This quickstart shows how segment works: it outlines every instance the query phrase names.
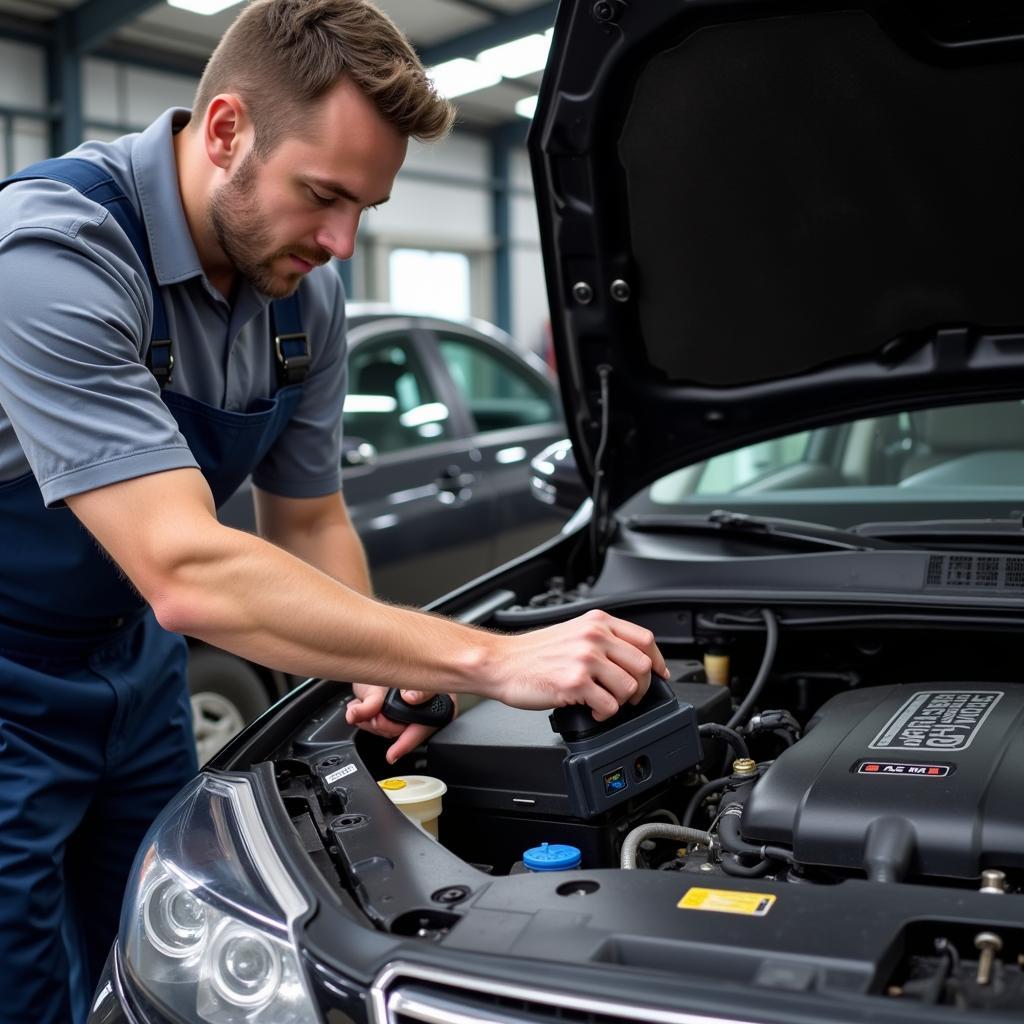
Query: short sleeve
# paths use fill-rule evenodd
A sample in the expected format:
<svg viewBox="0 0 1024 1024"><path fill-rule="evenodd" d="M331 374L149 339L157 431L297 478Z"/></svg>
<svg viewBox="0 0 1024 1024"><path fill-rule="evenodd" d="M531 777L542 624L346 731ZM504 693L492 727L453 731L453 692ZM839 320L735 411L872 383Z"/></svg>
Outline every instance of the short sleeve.
<svg viewBox="0 0 1024 1024"><path fill-rule="evenodd" d="M0 224L7 225L0 241L0 400L48 506L61 503L67 496L153 472L197 465L142 358L151 328L152 302L148 278L127 237L106 210L64 185L49 181L12 184L0 192Z"/></svg>

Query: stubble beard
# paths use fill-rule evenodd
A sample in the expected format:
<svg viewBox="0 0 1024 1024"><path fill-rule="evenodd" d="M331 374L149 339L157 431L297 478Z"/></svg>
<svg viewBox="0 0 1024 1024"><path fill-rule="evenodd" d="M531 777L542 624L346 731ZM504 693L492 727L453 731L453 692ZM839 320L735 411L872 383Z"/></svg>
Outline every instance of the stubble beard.
<svg viewBox="0 0 1024 1024"><path fill-rule="evenodd" d="M219 245L240 275L258 291L274 299L286 298L295 291L303 275L298 272L291 274L274 271L274 263L291 250L279 250L267 255L271 242L270 228L256 197L254 187L258 171L256 155L250 150L232 178L213 193L208 208L208 219Z"/></svg>

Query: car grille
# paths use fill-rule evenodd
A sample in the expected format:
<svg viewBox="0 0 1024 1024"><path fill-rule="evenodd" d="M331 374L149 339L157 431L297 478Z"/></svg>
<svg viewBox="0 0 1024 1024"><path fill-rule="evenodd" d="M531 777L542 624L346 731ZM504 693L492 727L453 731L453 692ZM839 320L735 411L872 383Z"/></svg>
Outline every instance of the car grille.
<svg viewBox="0 0 1024 1024"><path fill-rule="evenodd" d="M643 1021L652 1024L754 1024L750 1022L654 1008L541 989L530 986L473 978L411 965L400 964L389 967L380 976L370 992L374 1024L636 1024Z"/></svg>

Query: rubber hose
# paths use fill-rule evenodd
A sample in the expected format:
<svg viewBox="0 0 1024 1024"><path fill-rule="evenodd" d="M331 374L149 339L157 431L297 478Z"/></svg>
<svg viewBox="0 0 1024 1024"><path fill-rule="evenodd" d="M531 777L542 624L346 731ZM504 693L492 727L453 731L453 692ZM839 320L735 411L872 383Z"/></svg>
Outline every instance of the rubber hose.
<svg viewBox="0 0 1024 1024"><path fill-rule="evenodd" d="M740 816L736 814L724 814L719 818L718 829L718 838L723 849L731 853L758 856L759 858L781 860L788 863L793 863L794 859L792 851L776 846L752 844L742 838L740 831Z"/></svg>
<svg viewBox="0 0 1024 1024"><path fill-rule="evenodd" d="M771 861L762 860L752 865L744 865L739 862L735 855L728 855L721 860L721 867L726 874L737 877L756 878L767 874L772 867Z"/></svg>
<svg viewBox="0 0 1024 1024"><path fill-rule="evenodd" d="M776 616L767 608L760 610L766 629L766 645L761 664L756 677L748 693L726 725L732 730L746 722L767 680L773 665L778 642L778 622Z"/></svg>
<svg viewBox="0 0 1024 1024"><path fill-rule="evenodd" d="M659 838L674 839L680 842L710 845L711 839L709 833L695 829L663 823L648 823L635 828L628 833L622 847L620 857L620 867L625 870L635 869L637 852L641 843L648 838Z"/></svg>
<svg viewBox="0 0 1024 1024"><path fill-rule="evenodd" d="M718 723L706 723L699 726L699 733L702 738L706 735L722 738L735 752L737 758L750 758L749 749L742 736L733 729Z"/></svg>
<svg viewBox="0 0 1024 1024"><path fill-rule="evenodd" d="M682 827L691 827L694 817L702 802L710 795L724 789L730 781L731 775L711 780L700 787L691 799L683 815L682 822Z"/></svg>

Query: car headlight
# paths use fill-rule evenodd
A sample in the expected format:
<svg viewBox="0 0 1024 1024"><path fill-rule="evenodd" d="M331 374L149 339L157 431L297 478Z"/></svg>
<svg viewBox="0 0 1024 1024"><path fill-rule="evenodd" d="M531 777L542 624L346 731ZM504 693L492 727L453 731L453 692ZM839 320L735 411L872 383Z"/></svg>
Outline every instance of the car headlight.
<svg viewBox="0 0 1024 1024"><path fill-rule="evenodd" d="M201 775L172 801L151 829L135 861L124 904L118 943L129 985L176 1020L210 1024L314 1024L319 1020L299 966L293 934L294 923L309 907L285 870L261 821L249 781Z"/></svg>

